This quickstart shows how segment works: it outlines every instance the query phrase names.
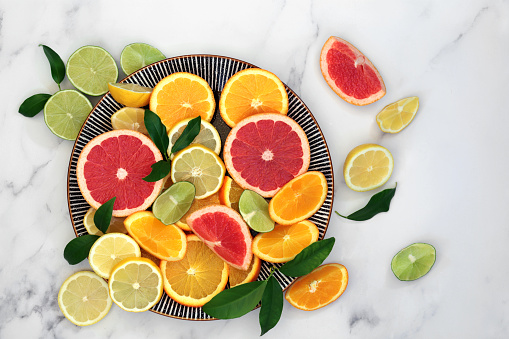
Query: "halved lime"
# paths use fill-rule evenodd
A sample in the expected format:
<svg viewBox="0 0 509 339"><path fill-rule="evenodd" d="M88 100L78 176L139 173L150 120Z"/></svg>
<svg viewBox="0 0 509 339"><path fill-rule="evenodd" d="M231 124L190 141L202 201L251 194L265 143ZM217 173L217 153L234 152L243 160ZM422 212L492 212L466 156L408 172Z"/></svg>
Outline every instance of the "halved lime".
<svg viewBox="0 0 509 339"><path fill-rule="evenodd" d="M54 94L46 103L44 107L44 114L45 122L48 127L53 133L61 138L69 140L75 140L83 124L93 107L88 99L82 94L75 90L63 90Z"/></svg>
<svg viewBox="0 0 509 339"><path fill-rule="evenodd" d="M207 147L213 151L217 154L219 154L221 150L221 140L218 132L214 126L210 123L206 121L201 120L200 132L190 144L200 144ZM168 133L169 141L168 154L170 154L172 148L176 142L183 132L191 118L180 121L172 127ZM173 153L170 157L173 158Z"/></svg>
<svg viewBox="0 0 509 339"><path fill-rule="evenodd" d="M239 204L239 211L246 223L254 230L258 232L268 232L273 230L275 226L275 222L270 217L268 209L268 202L259 194L251 190L244 190L240 197Z"/></svg>
<svg viewBox="0 0 509 339"><path fill-rule="evenodd" d="M391 268L396 277L400 280L405 281L410 281L415 280L427 274L435 263L436 257L436 251L433 246L425 243L414 243L398 252L393 258L391 262Z"/></svg>
<svg viewBox="0 0 509 339"><path fill-rule="evenodd" d="M195 196L195 187L192 183L185 181L175 183L171 186L155 200L152 209L154 216L166 225L172 224L181 219L191 206Z"/></svg>
<svg viewBox="0 0 509 339"><path fill-rule="evenodd" d="M118 69L115 61L111 55L104 49L96 46L83 46L74 52L67 61L66 72L68 78L74 87L86 94L93 96L97 96L105 94L108 90L108 82L117 82L118 74Z"/></svg>
<svg viewBox="0 0 509 339"><path fill-rule="evenodd" d="M133 43L128 45L122 50L120 58L120 64L122 69L126 75L128 75L148 65L166 58L159 50L152 46L144 43Z"/></svg>

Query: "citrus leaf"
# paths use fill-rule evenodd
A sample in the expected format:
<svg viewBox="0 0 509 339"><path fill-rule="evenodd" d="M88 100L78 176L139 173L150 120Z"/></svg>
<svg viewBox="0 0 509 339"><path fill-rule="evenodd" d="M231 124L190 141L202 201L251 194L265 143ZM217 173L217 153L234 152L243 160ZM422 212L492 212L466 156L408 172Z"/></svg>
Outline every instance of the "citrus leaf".
<svg viewBox="0 0 509 339"><path fill-rule="evenodd" d="M158 115L150 110L146 108L144 116L144 120L145 126L148 132L150 137L160 151L166 161L168 158L167 154L167 150L169 143L169 139L167 134L166 127L162 122Z"/></svg>
<svg viewBox="0 0 509 339"><path fill-rule="evenodd" d="M144 181L151 182L155 182L163 178L168 175L171 169L171 163L165 160L161 160L151 165L152 170L150 174L143 178Z"/></svg>
<svg viewBox="0 0 509 339"><path fill-rule="evenodd" d="M342 217L350 220L359 221L369 220L370 219L379 213L389 211L391 201L394 196L396 191L397 183L395 187L390 189L386 189L372 196L368 202L365 207L347 216L344 216L335 211L335 213Z"/></svg>
<svg viewBox="0 0 509 339"><path fill-rule="evenodd" d="M335 237L330 238L315 242L303 249L296 257L279 268L279 271L287 276L296 277L302 276L308 274L322 263L327 257L332 250L335 242Z"/></svg>
<svg viewBox="0 0 509 339"><path fill-rule="evenodd" d="M74 265L79 263L88 257L90 249L95 242L101 236L87 234L76 238L70 241L66 246L64 250L64 257L68 262L69 264Z"/></svg>
<svg viewBox="0 0 509 339"><path fill-rule="evenodd" d="M94 223L98 229L104 233L106 233L109 227L111 221L113 208L114 203L117 197L113 197L113 198L109 200L100 206L97 210L94 216Z"/></svg>
<svg viewBox="0 0 509 339"><path fill-rule="evenodd" d="M213 317L220 319L231 319L241 317L254 309L260 301L264 292L267 282L268 281L256 281L248 283L242 284L229 289L224 290L215 296L201 308L204 312Z"/></svg>
<svg viewBox="0 0 509 339"><path fill-rule="evenodd" d="M52 77L59 87L60 89L60 84L63 80L65 76L65 65L59 55L49 47L41 44L38 46L42 46L45 54L50 64L51 71Z"/></svg>
<svg viewBox="0 0 509 339"><path fill-rule="evenodd" d="M284 298L282 288L272 274L268 279L261 301L261 307L259 315L259 321L261 329L261 336L265 334L277 324L280 319L282 313L283 307L283 302Z"/></svg>
<svg viewBox="0 0 509 339"><path fill-rule="evenodd" d="M199 133L201 128L201 116L197 116L197 117L190 120L184 130L175 143L171 149L171 153L175 153L183 149L189 145L196 137Z"/></svg>
<svg viewBox="0 0 509 339"><path fill-rule="evenodd" d="M20 106L18 112L27 117L33 117L43 110L46 103L52 95L42 93L40 94L36 94L26 99Z"/></svg>

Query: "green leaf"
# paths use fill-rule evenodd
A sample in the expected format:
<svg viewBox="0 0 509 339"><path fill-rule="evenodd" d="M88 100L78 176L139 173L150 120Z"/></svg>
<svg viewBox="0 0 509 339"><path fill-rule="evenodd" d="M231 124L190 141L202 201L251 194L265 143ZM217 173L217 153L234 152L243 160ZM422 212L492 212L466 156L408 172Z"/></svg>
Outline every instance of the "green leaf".
<svg viewBox="0 0 509 339"><path fill-rule="evenodd" d="M220 319L231 319L243 316L254 309L260 301L268 281L255 281L248 283L239 285L229 289L224 290L215 296L201 308L204 312L213 317Z"/></svg>
<svg viewBox="0 0 509 339"><path fill-rule="evenodd" d="M144 116L144 122L149 135L162 154L164 159L168 161L167 151L169 143L169 139L167 133L166 126L162 122L158 115L150 110L146 109Z"/></svg>
<svg viewBox="0 0 509 339"><path fill-rule="evenodd" d="M18 112L27 117L33 117L43 110L46 103L52 95L46 94L40 93L42 94L36 94L26 99L20 106Z"/></svg>
<svg viewBox="0 0 509 339"><path fill-rule="evenodd" d="M267 285L264 291L261 301L261 307L259 315L259 321L261 329L261 336L265 334L277 324L280 319L282 312L283 308L283 304L284 298L282 289L277 280L271 275L267 281Z"/></svg>
<svg viewBox="0 0 509 339"><path fill-rule="evenodd" d="M38 46L42 46L45 54L50 64L51 71L52 77L59 87L60 89L60 84L63 80L65 76L65 65L59 55L49 47L41 44Z"/></svg>
<svg viewBox="0 0 509 339"><path fill-rule="evenodd" d="M191 144L191 143L196 137L199 133L201 128L201 116L197 116L196 118L191 119L188 123L186 127L173 146L170 153L176 153Z"/></svg>
<svg viewBox="0 0 509 339"><path fill-rule="evenodd" d="M335 237L330 238L315 242L303 249L296 257L279 268L279 271L287 276L296 277L302 276L308 274L323 262L331 252L335 242Z"/></svg>
<svg viewBox="0 0 509 339"><path fill-rule="evenodd" d="M109 227L111 221L114 203L117 197L113 197L98 208L94 216L94 223L98 229L104 233L106 233Z"/></svg>
<svg viewBox="0 0 509 339"><path fill-rule="evenodd" d="M161 160L151 165L152 170L150 174L142 179L145 181L150 182L155 182L165 177L170 172L171 168L171 163L165 160Z"/></svg>
<svg viewBox="0 0 509 339"><path fill-rule="evenodd" d="M335 213L344 218L357 221L362 221L370 219L379 213L388 211L390 206L391 201L394 196L396 191L397 183L395 187L390 189L386 189L372 196L365 207L347 216L344 216L335 211Z"/></svg>
<svg viewBox="0 0 509 339"><path fill-rule="evenodd" d="M69 264L74 265L79 263L88 257L90 249L95 242L101 236L87 234L76 238L70 241L66 246L64 250L64 257L68 262Z"/></svg>

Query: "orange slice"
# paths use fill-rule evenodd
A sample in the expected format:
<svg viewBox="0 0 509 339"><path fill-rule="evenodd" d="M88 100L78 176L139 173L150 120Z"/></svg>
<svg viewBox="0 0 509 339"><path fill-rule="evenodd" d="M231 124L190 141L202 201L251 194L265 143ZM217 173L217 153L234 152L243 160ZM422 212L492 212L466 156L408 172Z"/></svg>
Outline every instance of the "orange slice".
<svg viewBox="0 0 509 339"><path fill-rule="evenodd" d="M171 262L162 260L160 266L163 276L164 284L164 289L169 296L180 304L193 307L201 307L225 288L228 280L228 265L195 235L187 235L188 248L183 260Z"/></svg>
<svg viewBox="0 0 509 339"><path fill-rule="evenodd" d="M343 265L333 263L320 266L307 275L301 277L294 281L294 282L287 291L285 297L288 302L293 306L301 310L310 311L318 309L331 303L340 297L346 289L348 282L348 274L347 270Z"/></svg>
<svg viewBox="0 0 509 339"><path fill-rule="evenodd" d="M178 72L170 75L162 79L155 87L150 98L150 109L158 115L166 127L168 131L178 122L184 119L197 117L199 114L202 119L208 122L212 119L215 109L215 102L213 93L208 83L202 78L194 74L183 72Z"/></svg>
<svg viewBox="0 0 509 339"><path fill-rule="evenodd" d="M319 210L326 198L328 188L326 178L321 172L315 171L309 171L293 179L283 186L280 190L271 200L269 204L269 213L272 219L277 223L283 225L290 225L306 219L313 215L317 211Z"/></svg>
<svg viewBox="0 0 509 339"><path fill-rule="evenodd" d="M232 287L245 283L251 282L257 280L260 271L261 265L261 260L257 256L253 256L253 258L250 265L246 271L238 269L230 265L229 265L229 279L230 287Z"/></svg>
<svg viewBox="0 0 509 339"><path fill-rule="evenodd" d="M152 255L162 260L173 261L182 259L185 255L187 246L185 233L178 227L172 224L166 226L154 216L152 212L142 211L133 214L126 218L124 222L126 228L129 234L141 247Z"/></svg>
<svg viewBox="0 0 509 339"><path fill-rule="evenodd" d="M192 204L190 208L179 221L176 222L175 225L179 226L182 230L187 231L191 231L191 229L187 224L186 220L189 215L205 206L214 205L219 205L220 201L219 194L216 192L210 196L203 199L194 199Z"/></svg>
<svg viewBox="0 0 509 339"><path fill-rule="evenodd" d="M234 180L227 176L226 176L223 182L223 184L219 191L219 197L220 203L229 207L239 212L239 203L240 197L244 189L237 184Z"/></svg>
<svg viewBox="0 0 509 339"><path fill-rule="evenodd" d="M254 68L250 68L236 73L226 83L221 94L219 104L220 114L228 126L233 127L244 118L259 113L276 113L287 114L288 110L288 96L284 85L277 76L270 72L262 69Z"/></svg>
<svg viewBox="0 0 509 339"><path fill-rule="evenodd" d="M317 241L319 236L319 231L315 224L307 220L305 220L292 225L276 225L273 231L265 233L260 233L254 237L252 244L252 251L259 258L268 262L277 263L281 263L290 261L306 247L312 243Z"/></svg>

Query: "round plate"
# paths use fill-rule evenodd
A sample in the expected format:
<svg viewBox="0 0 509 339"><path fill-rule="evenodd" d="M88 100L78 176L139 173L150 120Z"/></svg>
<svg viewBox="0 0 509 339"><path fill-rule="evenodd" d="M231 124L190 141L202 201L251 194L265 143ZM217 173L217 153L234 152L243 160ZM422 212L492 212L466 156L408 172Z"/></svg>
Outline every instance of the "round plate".
<svg viewBox="0 0 509 339"><path fill-rule="evenodd" d="M145 67L125 78L120 82L133 83L152 88L163 78L175 72L187 72L195 74L205 79L211 87L218 102L222 90L228 79L238 71L248 68L257 67L249 63L228 57L209 55L188 55L163 60ZM76 175L76 167L79 155L85 145L93 138L112 129L110 117L123 106L115 101L108 92L96 105L83 125L74 145L70 159L68 174L68 203L71 220L77 237L88 233L83 224L83 218L90 206L82 196L78 186ZM294 119L304 130L309 141L311 153L310 170L322 172L326 177L328 185L327 197L322 207L309 220L316 224L320 232L320 240L324 237L331 216L334 187L332 162L324 137L317 123L312 114L299 97L289 88L285 86L288 94L289 102L288 116ZM201 308L196 308L184 306L176 302L164 293L159 303L153 307L151 311L171 317L190 320L209 320L214 319L203 312ZM222 120L216 104L216 111L211 123L219 130L223 144L230 129ZM283 275L277 270L274 275L284 290L296 279ZM263 261L258 280L266 279L269 275L271 266L281 267L281 264L272 264Z"/></svg>

